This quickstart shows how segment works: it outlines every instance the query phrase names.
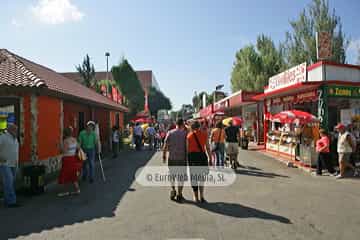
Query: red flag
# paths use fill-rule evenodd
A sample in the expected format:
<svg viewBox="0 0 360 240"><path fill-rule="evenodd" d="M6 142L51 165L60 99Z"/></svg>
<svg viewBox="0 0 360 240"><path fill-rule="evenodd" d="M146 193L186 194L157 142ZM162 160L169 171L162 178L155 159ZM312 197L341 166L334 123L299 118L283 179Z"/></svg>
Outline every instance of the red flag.
<svg viewBox="0 0 360 240"><path fill-rule="evenodd" d="M106 86L105 85L101 85L101 91L102 95L106 96Z"/></svg>
<svg viewBox="0 0 360 240"><path fill-rule="evenodd" d="M112 97L113 101L117 102L117 90L113 85L112 87Z"/></svg>

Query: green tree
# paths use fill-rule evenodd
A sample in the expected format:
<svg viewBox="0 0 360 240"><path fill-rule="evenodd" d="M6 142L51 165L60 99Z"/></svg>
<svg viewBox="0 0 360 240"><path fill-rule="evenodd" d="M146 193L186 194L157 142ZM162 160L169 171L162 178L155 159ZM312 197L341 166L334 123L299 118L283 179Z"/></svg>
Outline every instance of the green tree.
<svg viewBox="0 0 360 240"><path fill-rule="evenodd" d="M263 72L262 71L263 64L260 56L255 49L254 45L251 44L244 47L237 52L231 76L231 87L233 92L240 90L240 89L250 91L259 90L265 81L266 80Z"/></svg>
<svg viewBox="0 0 360 240"><path fill-rule="evenodd" d="M144 91L138 78L136 73L131 66L127 60L124 57L121 62L118 66L113 66L111 70L113 77L119 88L122 94L124 95L128 102L129 110L128 118L133 118L136 114L144 109L145 100L145 96Z"/></svg>
<svg viewBox="0 0 360 240"><path fill-rule="evenodd" d="M97 80L96 84L95 85L95 89L98 93L102 93L101 88L103 86L105 86L108 93L111 93L113 85L115 87L117 87L117 85L115 81L111 80L108 80L104 79L102 80Z"/></svg>
<svg viewBox="0 0 360 240"><path fill-rule="evenodd" d="M199 96L196 92L192 99L192 104L194 109L198 110L200 109L201 101Z"/></svg>
<svg viewBox="0 0 360 240"><path fill-rule="evenodd" d="M184 104L180 107L182 108L177 112L177 118L181 118L185 120L189 120L188 119L192 118L192 114L196 111L195 110L191 104Z"/></svg>
<svg viewBox="0 0 360 240"><path fill-rule="evenodd" d="M172 107L170 99L163 94L164 93L160 91L153 87L149 88L148 99L149 108L151 115L156 116L157 116L158 109L159 110L163 109L167 110L171 110Z"/></svg>
<svg viewBox="0 0 360 240"><path fill-rule="evenodd" d="M261 85L268 83L266 78L268 78L278 73L282 70L284 70L284 63L282 53L282 46L279 46L279 49L277 48L271 38L266 36L262 34L258 36L257 41L256 47L259 54L262 74L263 74L265 78L261 77L261 81L263 81L257 84Z"/></svg>
<svg viewBox="0 0 360 240"><path fill-rule="evenodd" d="M212 94L207 94L207 96L206 100L207 106L211 104L213 104L214 96L213 92Z"/></svg>
<svg viewBox="0 0 360 240"><path fill-rule="evenodd" d="M317 61L316 50L316 32L320 32L324 31L330 33L332 37L332 56L331 60L341 63L345 63L346 59L346 49L349 42L342 30L342 26L340 17L336 15L334 8L331 13L328 0L313 0L306 10L304 9L297 20L289 22L292 28L292 32L286 32L286 40L284 44L285 49L285 58L288 65L292 66L297 65L303 62L312 63Z"/></svg>
<svg viewBox="0 0 360 240"><path fill-rule="evenodd" d="M85 86L89 87L93 87L95 83L95 70L94 65L90 63L90 58L87 53L84 59L82 64L77 66L76 65L76 69L79 73L83 79L84 81Z"/></svg>

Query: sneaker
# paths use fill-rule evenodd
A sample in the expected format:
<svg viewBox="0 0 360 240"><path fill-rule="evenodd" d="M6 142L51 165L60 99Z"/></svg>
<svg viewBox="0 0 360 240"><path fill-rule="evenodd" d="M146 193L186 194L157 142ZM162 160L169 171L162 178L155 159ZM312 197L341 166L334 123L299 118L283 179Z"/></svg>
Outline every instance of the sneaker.
<svg viewBox="0 0 360 240"><path fill-rule="evenodd" d="M339 174L339 175L336 176L336 179L341 179L345 177L343 176Z"/></svg>
<svg viewBox="0 0 360 240"><path fill-rule="evenodd" d="M323 175L316 172L312 172L312 174L311 172L312 176L321 176Z"/></svg>
<svg viewBox="0 0 360 240"><path fill-rule="evenodd" d="M353 174L354 177L359 176L359 172L360 171L356 170L354 172L354 176Z"/></svg>
<svg viewBox="0 0 360 240"><path fill-rule="evenodd" d="M170 195L170 200L174 201L175 199L176 201L176 191L175 190L171 190Z"/></svg>
<svg viewBox="0 0 360 240"><path fill-rule="evenodd" d="M179 203L183 203L185 201L185 197L184 199L183 195L177 195L176 197L176 201Z"/></svg>

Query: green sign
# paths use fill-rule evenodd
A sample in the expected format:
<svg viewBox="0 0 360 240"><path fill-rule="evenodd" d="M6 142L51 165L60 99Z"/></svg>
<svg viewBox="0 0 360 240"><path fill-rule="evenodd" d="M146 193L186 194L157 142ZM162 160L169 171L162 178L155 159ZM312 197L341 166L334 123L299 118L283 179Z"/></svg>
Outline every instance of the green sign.
<svg viewBox="0 0 360 240"><path fill-rule="evenodd" d="M360 98L360 87L350 86L328 86L327 92L329 97L338 97L355 98Z"/></svg>

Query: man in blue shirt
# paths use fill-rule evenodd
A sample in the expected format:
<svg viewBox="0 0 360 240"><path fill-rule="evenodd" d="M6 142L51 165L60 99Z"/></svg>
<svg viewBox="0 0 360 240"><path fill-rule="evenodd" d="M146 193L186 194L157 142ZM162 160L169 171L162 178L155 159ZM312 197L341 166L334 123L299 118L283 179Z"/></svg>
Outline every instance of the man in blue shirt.
<svg viewBox="0 0 360 240"><path fill-rule="evenodd" d="M18 207L16 196L14 183L16 178L16 171L18 166L19 154L19 144L17 139L17 135L18 127L14 124L8 124L7 131L0 135L0 172L2 176L3 187L5 203L6 207L14 208L12 207Z"/></svg>

